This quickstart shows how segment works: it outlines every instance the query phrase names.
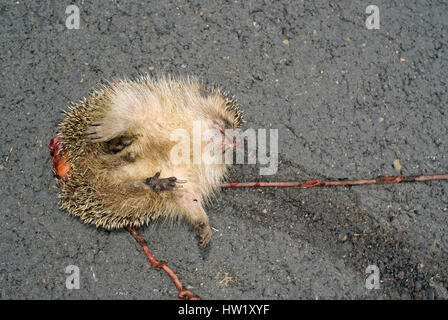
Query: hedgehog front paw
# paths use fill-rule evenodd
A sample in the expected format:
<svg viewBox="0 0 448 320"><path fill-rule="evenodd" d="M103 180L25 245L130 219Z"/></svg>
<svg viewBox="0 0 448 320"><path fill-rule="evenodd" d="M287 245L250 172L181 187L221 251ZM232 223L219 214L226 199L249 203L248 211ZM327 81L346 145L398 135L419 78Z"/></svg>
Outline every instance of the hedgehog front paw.
<svg viewBox="0 0 448 320"><path fill-rule="evenodd" d="M178 180L176 177L172 177L160 179L160 174L161 172L159 171L152 177L146 179L144 183L149 186L152 190L158 194L162 191L171 191L175 189L176 188L181 187L181 186L177 184L181 184L187 182L183 180Z"/></svg>

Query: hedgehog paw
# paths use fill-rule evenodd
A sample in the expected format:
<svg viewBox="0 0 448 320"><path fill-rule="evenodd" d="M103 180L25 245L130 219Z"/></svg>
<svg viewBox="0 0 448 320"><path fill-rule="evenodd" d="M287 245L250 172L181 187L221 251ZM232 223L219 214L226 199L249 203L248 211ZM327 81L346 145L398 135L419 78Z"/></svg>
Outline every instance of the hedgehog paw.
<svg viewBox="0 0 448 320"><path fill-rule="evenodd" d="M122 132L124 132L123 124L118 121L104 119L101 121L92 122L88 128L84 133L85 138L92 143L103 142L111 140L116 137Z"/></svg>
<svg viewBox="0 0 448 320"><path fill-rule="evenodd" d="M160 179L160 171L159 171L152 177L146 179L144 183L149 186L152 190L158 194L162 191L171 191L182 186L178 185L179 184L187 182L183 180L179 180L175 177L172 177Z"/></svg>
<svg viewBox="0 0 448 320"><path fill-rule="evenodd" d="M210 241L211 240L212 232L212 231L209 224L207 223L202 222L198 222L197 224L196 222L195 229L197 230L199 237L199 243L201 246L205 248Z"/></svg>

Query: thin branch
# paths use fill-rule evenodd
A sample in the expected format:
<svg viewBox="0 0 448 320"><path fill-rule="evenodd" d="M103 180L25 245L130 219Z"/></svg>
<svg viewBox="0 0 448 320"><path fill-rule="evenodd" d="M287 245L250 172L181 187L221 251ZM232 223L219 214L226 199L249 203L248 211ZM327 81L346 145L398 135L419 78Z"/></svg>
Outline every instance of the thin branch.
<svg viewBox="0 0 448 320"><path fill-rule="evenodd" d="M182 299L194 300L198 300L201 298L196 295L185 287L182 284L177 276L171 268L167 266L166 262L164 261L159 262L150 252L147 246L147 242L139 232L133 227L125 227L131 234L140 245L143 249L151 264L155 268L159 268L164 270L170 278L178 290L178 297Z"/></svg>
<svg viewBox="0 0 448 320"><path fill-rule="evenodd" d="M255 187L293 187L307 189L307 188L318 187L345 186L376 184L391 184L403 182L418 182L436 180L448 180L448 174L434 174L430 175L426 175L406 176L402 175L398 176L379 176L373 179L351 180L330 181L312 180L308 180L304 182L254 182L232 183L224 183L220 186L223 188Z"/></svg>

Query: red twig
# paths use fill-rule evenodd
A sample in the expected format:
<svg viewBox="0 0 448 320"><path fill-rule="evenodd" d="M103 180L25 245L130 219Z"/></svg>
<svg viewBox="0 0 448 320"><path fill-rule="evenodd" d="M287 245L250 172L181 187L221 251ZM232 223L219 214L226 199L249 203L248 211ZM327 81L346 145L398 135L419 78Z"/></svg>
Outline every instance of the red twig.
<svg viewBox="0 0 448 320"><path fill-rule="evenodd" d="M310 180L303 182L254 182L232 183L225 183L220 186L223 188L252 187L290 187L305 188L319 187L342 186L377 184L390 184L404 182L412 182L436 180L448 180L448 174L434 174L430 175L404 176L405 175L396 176L382 176L372 179L352 180L332 181Z"/></svg>
<svg viewBox="0 0 448 320"><path fill-rule="evenodd" d="M159 262L150 252L147 246L147 242L139 232L133 227L126 227L126 228L141 246L143 249L151 264L155 268L159 268L164 270L170 278L178 290L178 297L184 299L194 300L198 300L201 298L196 295L185 287L182 284L177 276L171 268L167 266L166 262L164 261Z"/></svg>

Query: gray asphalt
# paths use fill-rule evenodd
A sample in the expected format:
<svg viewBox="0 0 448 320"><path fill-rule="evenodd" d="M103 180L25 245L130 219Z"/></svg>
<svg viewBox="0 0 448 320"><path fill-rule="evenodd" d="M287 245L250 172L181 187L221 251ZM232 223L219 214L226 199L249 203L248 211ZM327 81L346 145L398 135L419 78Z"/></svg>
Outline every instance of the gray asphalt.
<svg viewBox="0 0 448 320"><path fill-rule="evenodd" d="M279 129L279 169L275 176L259 176L259 165L237 165L232 173L231 181L361 178L400 174L392 164L399 159L403 174L448 173L447 75L448 5L442 1L374 1L380 11L380 30L368 30L365 25L367 1L283 1L279 2L231 1L218 4L209 2L75 1L80 9L80 30L67 30L65 9L72 1L19 1L0 1L0 102L1 114L0 175L0 298L5 299L175 299L176 289L162 272L151 268L137 243L124 231L106 232L85 224L58 208L57 190L52 173L48 145L69 103L80 99L104 81L146 73L196 75L207 85L218 85L235 96L245 113L245 128ZM215 231L209 249L200 249L194 232L189 225L151 225L141 230L155 256L168 262L183 282L205 299L448 299L448 182L422 183L301 190L226 189L206 208ZM80 289L68 290L65 286L67 265L80 267ZM380 289L366 289L366 266L378 265L380 273Z"/></svg>

